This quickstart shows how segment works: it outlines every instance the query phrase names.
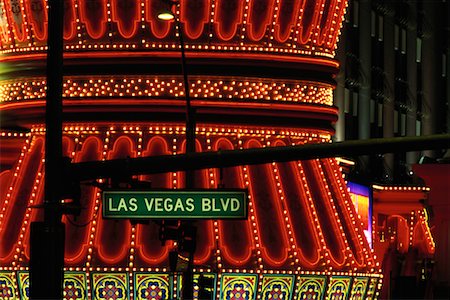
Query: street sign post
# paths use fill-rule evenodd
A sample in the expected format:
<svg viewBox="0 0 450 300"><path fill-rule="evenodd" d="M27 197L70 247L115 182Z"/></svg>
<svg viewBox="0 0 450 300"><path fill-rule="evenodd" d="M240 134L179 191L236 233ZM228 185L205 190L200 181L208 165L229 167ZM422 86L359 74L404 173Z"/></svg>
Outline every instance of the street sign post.
<svg viewBox="0 0 450 300"><path fill-rule="evenodd" d="M160 190L138 191L123 190L119 191L103 191L103 218L130 219L243 219L247 218L247 207L248 203L246 190Z"/></svg>

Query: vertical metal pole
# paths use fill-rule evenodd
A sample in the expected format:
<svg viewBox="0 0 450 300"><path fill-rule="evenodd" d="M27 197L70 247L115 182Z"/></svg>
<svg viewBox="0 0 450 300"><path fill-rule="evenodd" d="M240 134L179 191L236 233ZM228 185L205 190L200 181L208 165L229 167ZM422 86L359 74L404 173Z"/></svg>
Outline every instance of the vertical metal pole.
<svg viewBox="0 0 450 300"><path fill-rule="evenodd" d="M185 49L184 40L182 30L182 25L178 17L176 17L181 53L182 69L184 84L185 95L186 105L186 146L185 153L195 153L195 140L196 136L195 129L196 126L195 121L195 109L191 105L190 91L190 87L188 79L188 73L186 64ZM186 171L186 188L194 188L194 171Z"/></svg>
<svg viewBox="0 0 450 300"><path fill-rule="evenodd" d="M64 5L63 0L48 0L48 41L47 60L46 123L45 158L45 187L44 210L44 222L32 222L30 238L31 249L30 266L30 289L31 299L62 299L63 270L64 262L64 225L61 221L60 197L61 193L62 176L62 86L63 74L62 70L63 62L63 25Z"/></svg>
<svg viewBox="0 0 450 300"><path fill-rule="evenodd" d="M196 125L195 122L195 110L191 107L190 88L186 64L185 49L182 24L177 14L175 13L176 23L178 30L179 40L181 52L182 70L184 83L186 106L186 146L185 153L187 154L195 152L195 141L196 137L195 130ZM184 300L193 299L193 272L192 272L194 257L194 253L192 250L189 254L188 270L183 273L183 282L182 297ZM186 188L191 189L195 187L195 175L194 170L188 170L185 172ZM182 226L189 228L193 226L192 221L183 221ZM196 243L196 237L193 235L193 243Z"/></svg>

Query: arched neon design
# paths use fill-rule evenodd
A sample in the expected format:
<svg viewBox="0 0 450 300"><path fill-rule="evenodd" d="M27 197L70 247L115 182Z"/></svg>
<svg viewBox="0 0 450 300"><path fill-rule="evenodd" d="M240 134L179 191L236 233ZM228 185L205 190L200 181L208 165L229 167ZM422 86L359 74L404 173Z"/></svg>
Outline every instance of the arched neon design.
<svg viewBox="0 0 450 300"><path fill-rule="evenodd" d="M390 239L390 243L401 253L407 253L409 246L409 228L407 219L400 215L392 215L387 218L387 228L391 227L397 229L392 231L396 233L388 237Z"/></svg>
<svg viewBox="0 0 450 300"><path fill-rule="evenodd" d="M131 237L131 229L130 222L122 220L107 220L100 217L98 224L98 231L96 237L95 244L98 250L99 258L108 264L116 264L122 261L126 256L130 245ZM130 137L126 136L120 136L114 143L113 149L108 153L108 159L116 159L130 157L135 157L134 144Z"/></svg>
<svg viewBox="0 0 450 300"><path fill-rule="evenodd" d="M106 0L92 0L88 1L79 1L79 8L80 18L81 22L85 24L87 32L91 38L96 39L103 37L106 31L107 13Z"/></svg>
<svg viewBox="0 0 450 300"><path fill-rule="evenodd" d="M275 189L275 184L273 175L268 165L256 165L248 167L250 177L249 184L249 188L253 196L253 200L259 237L260 237L261 253L264 262L273 267L279 267L286 263L288 258L289 240L285 229L284 219L282 213L282 208ZM252 139L245 143L245 148L261 148L262 146L259 141Z"/></svg>
<svg viewBox="0 0 450 300"><path fill-rule="evenodd" d="M337 0L324 0L322 12L321 16L319 18L318 22L319 26L317 28L318 37L317 38L317 43L319 46L324 44L324 43L327 39L331 29L332 23L333 19L334 20L333 16Z"/></svg>
<svg viewBox="0 0 450 300"><path fill-rule="evenodd" d="M6 7L3 1L0 1L0 35L2 42L2 44L7 44L10 42L9 39L8 19L7 14Z"/></svg>
<svg viewBox="0 0 450 300"><path fill-rule="evenodd" d="M10 183L12 175L10 170L6 170L0 173L0 203L3 204L7 193L8 187Z"/></svg>
<svg viewBox="0 0 450 300"><path fill-rule="evenodd" d="M252 41L257 41L263 38L266 32L267 25L270 25L272 15L273 17L274 0L251 0L249 5L248 26L248 36Z"/></svg>
<svg viewBox="0 0 450 300"><path fill-rule="evenodd" d="M435 253L435 247L434 249L431 233L429 230L429 228L425 222L426 222L423 218L419 218L414 226L413 232L413 236L412 245L413 247L421 249L423 253L426 253L431 256Z"/></svg>
<svg viewBox="0 0 450 300"><path fill-rule="evenodd" d="M340 0L338 0L339 7L338 8L338 12L335 21L335 25L336 23L334 30L331 34L331 38L330 39L328 43L327 41L327 47L337 48L336 47L337 43L337 39L339 35L340 31L340 27L342 26L343 15L344 16L346 8L346 1Z"/></svg>
<svg viewBox="0 0 450 300"><path fill-rule="evenodd" d="M94 214L94 210L96 194L97 189L91 186L85 185L81 185L81 204L85 209L81 210L81 214L73 221L71 216L65 216L63 219L66 225L65 258L65 263L68 265L76 265L82 262L86 258L89 245L89 234L91 231ZM74 158L74 162L79 162L99 160L101 157L101 148L102 142L96 137L88 137L83 143L82 147L76 154ZM86 224L86 226L75 226L72 224ZM72 221L66 220L70 217Z"/></svg>
<svg viewBox="0 0 450 300"><path fill-rule="evenodd" d="M26 2L27 14L29 22L32 25L35 37L40 41L47 41L47 19L48 19L47 15L46 2L43 0L30 0Z"/></svg>
<svg viewBox="0 0 450 300"><path fill-rule="evenodd" d="M312 220L313 218L310 207L307 202L307 197L302 182L305 181L301 177L296 166L296 162L289 162L285 163L276 163L281 183L284 206L289 217L290 225L293 230L293 239L299 253L300 262L303 267L310 268L317 266L320 261L321 250L320 239L313 222L308 222L305 227L304 220ZM273 146L287 146L283 141L277 140Z"/></svg>
<svg viewBox="0 0 450 300"><path fill-rule="evenodd" d="M65 1L64 10L64 38L65 40L69 40L75 37L76 33L76 18L74 0L63 0Z"/></svg>
<svg viewBox="0 0 450 300"><path fill-rule="evenodd" d="M33 143L29 153L26 157L21 166L16 184L22 188L11 191L10 205L6 209L4 217L4 222L1 227L0 236L0 262L5 263L9 263L14 255L14 245L21 239L20 234L20 230L26 213L29 200L33 192L33 187L35 184L35 180L42 165L44 142L42 138L37 138Z"/></svg>
<svg viewBox="0 0 450 300"><path fill-rule="evenodd" d="M134 36L136 32L138 24L140 20L140 14L139 1L117 0L111 0L112 14L112 20L117 23L119 32L124 38L130 38Z"/></svg>
<svg viewBox="0 0 450 300"><path fill-rule="evenodd" d="M205 24L209 23L209 14L210 0L186 0L181 2L181 10L180 21L184 23L183 27L185 31L187 37L192 39L196 39L200 37L203 32Z"/></svg>
<svg viewBox="0 0 450 300"><path fill-rule="evenodd" d="M252 235L250 222L247 220L219 220L218 224L219 228L219 248L221 249L221 253L225 260L225 263L229 263L232 265L243 266L249 263L252 256L252 251L255 247ZM244 188L245 186L240 166L232 168L225 168L222 170L223 174L223 181L222 183L225 188ZM231 142L225 138L219 138L213 147L214 151L223 150L233 150L234 148ZM220 179L219 171L215 169L215 181L219 183Z"/></svg>
<svg viewBox="0 0 450 300"><path fill-rule="evenodd" d="M342 232L339 228L335 215L336 212L332 206L325 186L326 184L326 180L319 170L319 164L318 160L310 160L301 162L305 173L311 195L316 207L321 209L317 209L317 216L322 228L322 232L326 243L326 247L329 254L330 263L336 267L341 267L345 262L345 256L346 248L343 241Z"/></svg>
<svg viewBox="0 0 450 300"><path fill-rule="evenodd" d="M237 31L238 25L242 23L243 19L243 10L244 0L216 0L216 10L214 15L214 19L216 31L217 34L221 40L226 41L231 40L235 35Z"/></svg>
<svg viewBox="0 0 450 300"><path fill-rule="evenodd" d="M327 160L320 160L329 183L330 191L336 198L335 205L339 212L341 223L343 227L343 231L347 236L346 242L347 241L349 245L348 253L349 251L355 259L356 266L359 267L363 266L367 262L365 261L364 248L361 244L362 241L368 249L369 245L363 233L362 227L353 223L359 218L355 208L351 203L351 199L343 179L339 174L339 167L334 159L329 159ZM350 217L353 216L353 221ZM358 227L358 232L356 230ZM361 232L361 234L357 233Z"/></svg>
<svg viewBox="0 0 450 300"><path fill-rule="evenodd" d="M7 2L7 10L9 13L10 25L12 22L12 27L15 39L19 42L24 42L27 38L25 30L25 22L23 16L22 8L20 0L10 0Z"/></svg>
<svg viewBox="0 0 450 300"><path fill-rule="evenodd" d="M146 17L146 21L150 23L150 27L151 31L156 38L161 39L166 37L170 31L173 21L162 21L157 18L158 13L165 7L163 1L157 0L146 0L146 9L145 13Z"/></svg>
<svg viewBox="0 0 450 300"><path fill-rule="evenodd" d="M295 22L298 18L299 8L302 0L280 0L277 18L276 20L274 36L277 41L283 43L288 39L291 34L291 31L294 26L296 26Z"/></svg>
<svg viewBox="0 0 450 300"><path fill-rule="evenodd" d="M147 264L157 266L167 259L169 251L169 245L162 246L159 237L159 226L151 221L149 224L137 224L136 243L136 247L140 258ZM150 139L144 152L143 151L143 156L163 155L170 154L168 142L163 137L155 136ZM141 176L141 179L145 181L150 181L152 184L152 188L170 188L170 173L162 174Z"/></svg>
<svg viewBox="0 0 450 300"><path fill-rule="evenodd" d="M317 29L320 12L321 7L324 0L304 0L302 5L301 12L299 15L301 19L300 23L299 34L299 39L301 44L307 44L311 36L315 31L315 27ZM315 44L317 42L312 42Z"/></svg>

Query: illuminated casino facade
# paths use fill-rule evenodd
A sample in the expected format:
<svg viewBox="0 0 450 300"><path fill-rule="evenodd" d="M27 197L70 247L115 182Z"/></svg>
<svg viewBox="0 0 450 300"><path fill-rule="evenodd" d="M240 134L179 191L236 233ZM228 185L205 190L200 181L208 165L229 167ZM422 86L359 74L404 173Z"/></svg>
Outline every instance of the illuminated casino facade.
<svg viewBox="0 0 450 300"><path fill-rule="evenodd" d="M191 102L196 111L196 152L206 151L330 142L338 113L333 103L334 76L340 64L333 59L347 1L225 0L183 0L178 8L185 41ZM249 214L246 220L197 220L198 237L194 272L207 274L215 279L214 291L216 299L304 299L324 297L346 299L375 298L382 283L380 267L364 235L363 228L351 200L338 162L334 158L195 171L196 188L244 188L249 190ZM185 145L185 97L180 64L180 49L175 23L159 21L156 16L162 2L154 0L66 0L64 25L65 51L63 152L75 162L183 153ZM0 286L6 299L28 298L29 231L31 222L42 218L42 210L30 208L43 202L45 76L46 40L47 36L45 0L0 0L0 31L3 73L0 83L0 109L11 129L2 130L0 226ZM68 299L107 299L113 289L117 299L167 299L180 293L180 274L169 273L168 255L174 243L162 246L158 237L159 227L156 223L137 224L124 220L106 220L101 217L101 190L93 186L82 185L82 213L77 219L65 215L66 233L64 296ZM181 189L186 184L183 171L164 174L139 176L139 180L151 182L153 188ZM29 132L19 132L16 128L29 128Z"/></svg>

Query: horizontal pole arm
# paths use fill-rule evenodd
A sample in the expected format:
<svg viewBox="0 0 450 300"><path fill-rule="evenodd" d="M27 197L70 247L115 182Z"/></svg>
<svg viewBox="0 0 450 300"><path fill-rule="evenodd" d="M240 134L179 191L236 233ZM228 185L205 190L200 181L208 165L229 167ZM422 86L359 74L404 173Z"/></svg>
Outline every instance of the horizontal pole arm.
<svg viewBox="0 0 450 300"><path fill-rule="evenodd" d="M417 151L421 150L444 149L450 149L450 134L435 135L416 137L381 138L373 139L348 141L331 143L309 144L291 146L256 148L233 150L226 150L214 152L202 152L174 155L167 155L88 162L72 163L69 170L72 176L78 180L84 180L102 178L120 177L126 175L151 174L200 169L229 167L243 165L250 165L277 162L282 162L341 156L349 157L363 155Z"/></svg>

